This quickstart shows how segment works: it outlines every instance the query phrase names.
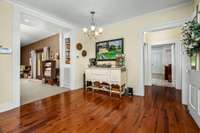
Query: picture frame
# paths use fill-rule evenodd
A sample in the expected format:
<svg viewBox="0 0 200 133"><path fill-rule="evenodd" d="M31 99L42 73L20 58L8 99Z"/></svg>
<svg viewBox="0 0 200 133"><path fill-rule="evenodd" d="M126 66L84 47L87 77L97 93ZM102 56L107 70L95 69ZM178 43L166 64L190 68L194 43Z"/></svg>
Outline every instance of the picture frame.
<svg viewBox="0 0 200 133"><path fill-rule="evenodd" d="M119 38L119 39L108 40L99 42L96 42L96 60L99 61L115 61L117 56L117 55L122 54L124 54L124 40L123 38Z"/></svg>

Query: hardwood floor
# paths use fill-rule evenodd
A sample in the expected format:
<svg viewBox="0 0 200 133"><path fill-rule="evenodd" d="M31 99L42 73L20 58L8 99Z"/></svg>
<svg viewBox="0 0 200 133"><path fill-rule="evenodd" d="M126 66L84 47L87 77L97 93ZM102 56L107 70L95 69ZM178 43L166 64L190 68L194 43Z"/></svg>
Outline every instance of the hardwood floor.
<svg viewBox="0 0 200 133"><path fill-rule="evenodd" d="M198 128L192 119L188 114L184 106L180 104L180 92L172 88L158 87L154 86L152 87L146 87L146 97L140 97L136 96L132 97L124 97L120 99L118 96L111 97L106 94L99 93L85 92L82 90L73 91L64 93L25 105L19 108L0 114L0 132L27 132L52 133L56 132L73 133L200 133Z"/></svg>

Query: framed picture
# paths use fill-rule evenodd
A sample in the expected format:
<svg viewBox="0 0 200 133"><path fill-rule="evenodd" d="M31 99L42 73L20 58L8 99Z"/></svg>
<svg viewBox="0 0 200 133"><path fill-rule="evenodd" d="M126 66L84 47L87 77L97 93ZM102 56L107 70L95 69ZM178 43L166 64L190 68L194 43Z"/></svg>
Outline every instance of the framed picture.
<svg viewBox="0 0 200 133"><path fill-rule="evenodd" d="M120 55L124 53L124 42L123 38L119 38L121 39L108 40L108 41L97 42L96 45L96 60L99 61L109 61L116 60L117 55Z"/></svg>

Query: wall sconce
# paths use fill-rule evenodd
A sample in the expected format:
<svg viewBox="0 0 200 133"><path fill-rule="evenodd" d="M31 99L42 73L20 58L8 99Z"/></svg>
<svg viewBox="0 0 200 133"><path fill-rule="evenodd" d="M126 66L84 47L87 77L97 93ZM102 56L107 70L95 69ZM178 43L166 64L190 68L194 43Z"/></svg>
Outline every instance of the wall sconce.
<svg viewBox="0 0 200 133"><path fill-rule="evenodd" d="M2 43L0 43L0 54L11 54L12 52L13 51L9 48L4 48L2 45Z"/></svg>

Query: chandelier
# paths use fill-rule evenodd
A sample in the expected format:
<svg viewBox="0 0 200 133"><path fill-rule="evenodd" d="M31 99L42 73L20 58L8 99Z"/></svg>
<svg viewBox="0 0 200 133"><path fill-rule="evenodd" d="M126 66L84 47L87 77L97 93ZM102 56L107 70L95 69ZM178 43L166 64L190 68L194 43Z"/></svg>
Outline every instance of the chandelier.
<svg viewBox="0 0 200 133"><path fill-rule="evenodd" d="M96 24L94 19L95 11L91 11L90 13L91 15L90 26L88 28L86 27L83 28L83 32L90 38L96 38L103 33L103 28L99 27L99 29Z"/></svg>

